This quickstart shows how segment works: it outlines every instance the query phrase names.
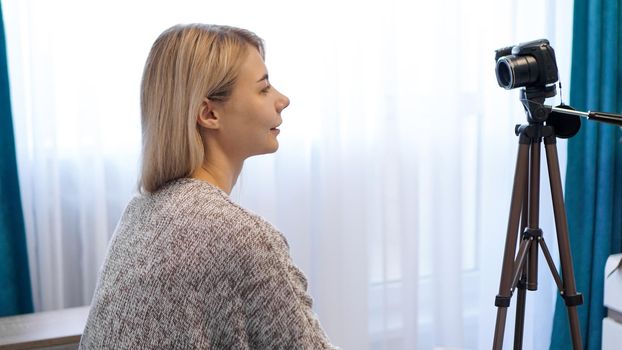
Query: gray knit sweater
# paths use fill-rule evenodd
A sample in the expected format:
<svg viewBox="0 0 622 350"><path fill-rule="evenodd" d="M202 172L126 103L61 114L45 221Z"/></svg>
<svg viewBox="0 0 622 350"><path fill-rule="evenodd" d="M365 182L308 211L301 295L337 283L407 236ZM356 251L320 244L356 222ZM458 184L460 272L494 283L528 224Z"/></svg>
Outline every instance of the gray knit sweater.
<svg viewBox="0 0 622 350"><path fill-rule="evenodd" d="M303 274L292 262L285 238L269 223L232 202L226 193L204 181L186 178L174 181L155 193L136 197L128 205L113 236L97 285L86 326L80 344L80 349L333 349L312 310L312 301L307 292L307 282Z"/></svg>

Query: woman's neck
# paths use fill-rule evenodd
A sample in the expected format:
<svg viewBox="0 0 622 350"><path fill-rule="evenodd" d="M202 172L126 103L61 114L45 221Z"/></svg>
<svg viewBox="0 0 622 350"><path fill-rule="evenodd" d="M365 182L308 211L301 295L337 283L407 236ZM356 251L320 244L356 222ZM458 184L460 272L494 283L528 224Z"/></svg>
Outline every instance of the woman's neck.
<svg viewBox="0 0 622 350"><path fill-rule="evenodd" d="M193 172L192 177L198 179L206 181L222 190L228 194L230 194L233 187L236 183L238 177L242 169L243 161L236 162L231 160L224 156L206 155L205 159L200 167Z"/></svg>

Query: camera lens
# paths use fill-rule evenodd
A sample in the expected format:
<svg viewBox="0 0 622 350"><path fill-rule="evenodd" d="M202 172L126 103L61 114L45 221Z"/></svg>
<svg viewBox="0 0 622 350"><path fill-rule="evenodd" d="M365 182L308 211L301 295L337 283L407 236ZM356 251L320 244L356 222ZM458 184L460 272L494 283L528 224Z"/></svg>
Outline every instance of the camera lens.
<svg viewBox="0 0 622 350"><path fill-rule="evenodd" d="M514 73L510 70L510 66L504 61L499 61L497 64L497 77L499 85L507 89L511 88L513 84L513 79L514 81L512 74Z"/></svg>
<svg viewBox="0 0 622 350"><path fill-rule="evenodd" d="M505 89L511 89L523 86L536 82L538 79L538 69L536 59L532 56L518 56L511 55L498 58L496 69L498 84Z"/></svg>

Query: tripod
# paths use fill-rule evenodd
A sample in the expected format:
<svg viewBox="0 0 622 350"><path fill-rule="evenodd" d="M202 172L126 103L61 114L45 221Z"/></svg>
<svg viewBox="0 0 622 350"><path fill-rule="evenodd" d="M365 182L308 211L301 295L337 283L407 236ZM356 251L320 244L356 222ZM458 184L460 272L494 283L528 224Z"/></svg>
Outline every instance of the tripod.
<svg viewBox="0 0 622 350"><path fill-rule="evenodd" d="M493 349L497 350L502 348L507 312L514 290L518 288L518 298L515 324L514 349L522 349L522 343L526 296L526 290L537 290L538 252L540 247L567 307L574 350L582 348L580 328L577 310L577 306L583 304L583 297L576 290L572 257L570 252L566 214L563 198L556 142L555 127L546 122L550 112L543 104L546 97L555 96L555 85L539 89L521 89L522 99L528 117L529 125L516 125L515 133L519 138L519 146L514 179L499 291L495 301L497 312ZM558 274L539 225L540 175L541 146L543 139L545 147L561 267L563 279ZM521 239L517 254L516 249L519 234Z"/></svg>

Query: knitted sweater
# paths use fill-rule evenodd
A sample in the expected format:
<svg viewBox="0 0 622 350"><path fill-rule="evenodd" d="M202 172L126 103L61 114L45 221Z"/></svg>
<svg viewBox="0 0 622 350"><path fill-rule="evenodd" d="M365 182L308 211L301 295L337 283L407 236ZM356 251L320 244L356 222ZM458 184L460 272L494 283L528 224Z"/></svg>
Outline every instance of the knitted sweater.
<svg viewBox="0 0 622 350"><path fill-rule="evenodd" d="M97 285L86 326L80 344L80 349L333 349L312 310L312 300L307 293L307 279L291 260L285 238L269 223L232 202L226 193L204 181L186 178L174 181L155 193L136 197L129 203L115 231Z"/></svg>

